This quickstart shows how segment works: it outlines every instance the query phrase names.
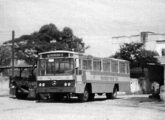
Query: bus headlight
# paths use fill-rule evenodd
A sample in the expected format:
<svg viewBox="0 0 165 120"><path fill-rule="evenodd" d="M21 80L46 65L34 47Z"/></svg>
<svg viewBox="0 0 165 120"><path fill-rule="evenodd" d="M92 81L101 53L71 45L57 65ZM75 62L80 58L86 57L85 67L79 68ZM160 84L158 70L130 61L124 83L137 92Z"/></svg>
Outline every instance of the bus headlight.
<svg viewBox="0 0 165 120"><path fill-rule="evenodd" d="M45 86L45 83L39 83L38 86L43 87Z"/></svg>
<svg viewBox="0 0 165 120"><path fill-rule="evenodd" d="M43 88L45 85L45 83L42 83Z"/></svg>
<svg viewBox="0 0 165 120"><path fill-rule="evenodd" d="M68 86L71 86L71 83L69 81Z"/></svg>
<svg viewBox="0 0 165 120"><path fill-rule="evenodd" d="M64 86L67 86L67 83L65 81Z"/></svg>

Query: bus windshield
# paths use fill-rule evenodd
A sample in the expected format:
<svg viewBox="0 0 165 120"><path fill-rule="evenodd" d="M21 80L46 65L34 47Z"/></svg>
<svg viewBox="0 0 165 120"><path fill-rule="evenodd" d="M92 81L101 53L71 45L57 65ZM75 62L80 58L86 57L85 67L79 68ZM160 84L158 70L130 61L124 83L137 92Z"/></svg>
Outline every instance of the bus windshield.
<svg viewBox="0 0 165 120"><path fill-rule="evenodd" d="M39 75L43 76L45 75L49 75L64 74L73 74L74 68L74 59L72 58L59 58L55 59L41 59L39 62Z"/></svg>

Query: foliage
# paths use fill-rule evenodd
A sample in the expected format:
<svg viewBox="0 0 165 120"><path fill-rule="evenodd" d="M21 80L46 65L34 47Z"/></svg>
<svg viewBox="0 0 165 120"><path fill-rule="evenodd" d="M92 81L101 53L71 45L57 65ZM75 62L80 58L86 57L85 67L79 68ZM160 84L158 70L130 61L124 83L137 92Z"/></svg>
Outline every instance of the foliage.
<svg viewBox="0 0 165 120"><path fill-rule="evenodd" d="M159 55L156 52L148 50L146 50L143 48L143 44L141 43L135 43L131 42L133 43L126 43L120 46L120 51L116 53L113 57L122 59L130 61L130 66L131 68L135 67L139 67L143 68L147 67L147 65L152 63L157 64L158 64L158 62L156 58L154 57Z"/></svg>
<svg viewBox="0 0 165 120"><path fill-rule="evenodd" d="M3 46L0 46L0 66L6 66L10 64L11 58L11 52L9 51L11 51L9 47L5 46L1 45Z"/></svg>
<svg viewBox="0 0 165 120"><path fill-rule="evenodd" d="M17 58L18 59L22 59L26 61L28 63L34 65L36 65L37 60L38 56L38 53L46 51L57 50L66 50L78 52L85 52L86 47L82 39L74 35L72 29L68 27L64 27L62 31L58 30L58 28L53 24L46 24L48 25L44 25L38 30L40 31L35 32L30 35L23 35L20 37L15 39L15 55ZM13 41L7 41L9 42L5 42L4 44L10 43Z"/></svg>
<svg viewBox="0 0 165 120"><path fill-rule="evenodd" d="M140 66L144 68L145 67L149 64L154 64L152 63L156 64L159 64L157 58L154 56L158 56L158 53L154 51L147 50L143 49L141 49L139 56L136 57L138 58L136 58Z"/></svg>

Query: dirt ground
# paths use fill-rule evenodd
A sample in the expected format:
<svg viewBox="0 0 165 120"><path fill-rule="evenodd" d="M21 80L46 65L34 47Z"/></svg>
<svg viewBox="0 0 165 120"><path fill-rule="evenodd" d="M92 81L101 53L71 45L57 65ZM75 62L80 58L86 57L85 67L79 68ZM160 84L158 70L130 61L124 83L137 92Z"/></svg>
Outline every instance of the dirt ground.
<svg viewBox="0 0 165 120"><path fill-rule="evenodd" d="M105 96L96 96L95 100L91 102L81 103L76 100L78 99L72 99L68 101L57 102L53 101L43 101L39 103L38 103L34 100L20 100L6 96L0 97L0 120L165 120L165 105L164 103L157 100L150 99L149 100L148 95L120 95L117 99L109 100L105 99Z"/></svg>

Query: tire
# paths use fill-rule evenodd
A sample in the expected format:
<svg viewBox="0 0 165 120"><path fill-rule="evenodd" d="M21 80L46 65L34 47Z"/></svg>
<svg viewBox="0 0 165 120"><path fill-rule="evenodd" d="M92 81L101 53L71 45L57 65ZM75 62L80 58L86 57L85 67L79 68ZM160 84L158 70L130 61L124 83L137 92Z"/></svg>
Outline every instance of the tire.
<svg viewBox="0 0 165 120"><path fill-rule="evenodd" d="M64 95L60 94L54 94L53 97L54 100L57 101L62 101L64 97Z"/></svg>
<svg viewBox="0 0 165 120"><path fill-rule="evenodd" d="M37 102L39 102L43 100L47 100L48 98L45 94L41 93L37 93L36 96Z"/></svg>
<svg viewBox="0 0 165 120"><path fill-rule="evenodd" d="M113 91L113 93L106 93L107 100L108 99L116 99L117 97L117 87L115 87Z"/></svg>
<svg viewBox="0 0 165 120"><path fill-rule="evenodd" d="M18 99L22 99L22 95L16 91L16 98Z"/></svg>
<svg viewBox="0 0 165 120"><path fill-rule="evenodd" d="M28 94L20 92L19 91L18 87L16 90L16 98L19 99L26 99L28 95Z"/></svg>
<svg viewBox="0 0 165 120"><path fill-rule="evenodd" d="M88 88L86 87L83 94L79 94L78 97L81 102L87 102L89 100L89 96L90 96Z"/></svg>
<svg viewBox="0 0 165 120"><path fill-rule="evenodd" d="M95 96L95 94L94 93L90 93L89 96L89 101L93 101Z"/></svg>
<svg viewBox="0 0 165 120"><path fill-rule="evenodd" d="M36 102L40 102L41 100L40 93L37 93L36 96Z"/></svg>

